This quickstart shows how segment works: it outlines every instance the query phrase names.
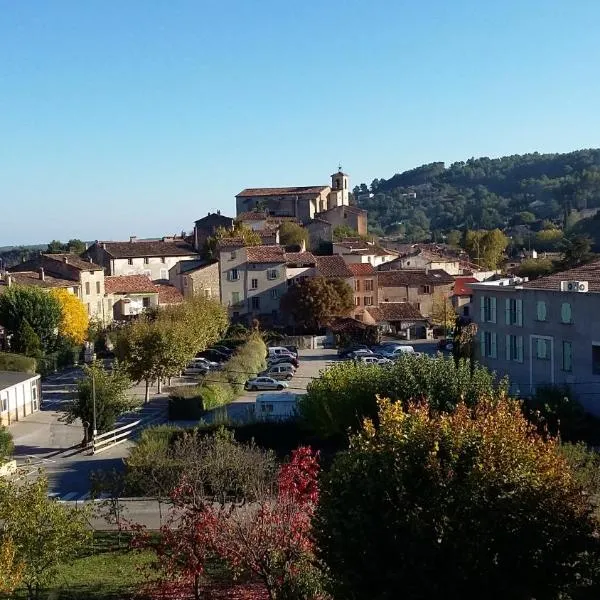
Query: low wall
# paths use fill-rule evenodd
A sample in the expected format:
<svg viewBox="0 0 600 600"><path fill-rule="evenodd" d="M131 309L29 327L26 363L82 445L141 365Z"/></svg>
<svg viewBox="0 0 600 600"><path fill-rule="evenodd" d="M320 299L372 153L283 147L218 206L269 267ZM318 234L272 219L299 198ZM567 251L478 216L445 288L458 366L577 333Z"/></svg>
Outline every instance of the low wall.
<svg viewBox="0 0 600 600"><path fill-rule="evenodd" d="M277 342L277 345L286 346L296 346L300 349L312 349L323 348L325 344L326 336L286 336Z"/></svg>

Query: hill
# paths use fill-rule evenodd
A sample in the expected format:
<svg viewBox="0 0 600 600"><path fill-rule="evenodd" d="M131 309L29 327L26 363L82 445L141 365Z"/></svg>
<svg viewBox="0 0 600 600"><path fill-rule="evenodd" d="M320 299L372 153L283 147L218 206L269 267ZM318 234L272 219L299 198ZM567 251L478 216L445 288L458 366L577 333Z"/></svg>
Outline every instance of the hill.
<svg viewBox="0 0 600 600"><path fill-rule="evenodd" d="M369 211L369 226L374 233L399 234L414 242L439 237L451 230L506 228L511 226L540 224L545 220L569 227L570 219L580 210L600 207L600 149L588 149L562 154L545 154L533 153L492 159L485 157L454 163L448 167L442 162L431 163L395 175L389 179L375 179L369 187L364 183L353 189L356 204Z"/></svg>

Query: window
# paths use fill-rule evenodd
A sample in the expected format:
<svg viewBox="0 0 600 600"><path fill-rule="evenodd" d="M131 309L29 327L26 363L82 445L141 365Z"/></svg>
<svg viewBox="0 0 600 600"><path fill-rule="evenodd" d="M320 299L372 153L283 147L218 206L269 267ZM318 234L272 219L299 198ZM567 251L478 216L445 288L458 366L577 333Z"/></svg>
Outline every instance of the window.
<svg viewBox="0 0 600 600"><path fill-rule="evenodd" d="M9 393L5 392L2 394L1 401L2 412L6 412L8 409L8 394Z"/></svg>
<svg viewBox="0 0 600 600"><path fill-rule="evenodd" d="M538 301L536 305L536 310L537 320L540 321L546 321L547 313L547 309L546 302L544 301Z"/></svg>
<svg viewBox="0 0 600 600"><path fill-rule="evenodd" d="M481 351L482 357L493 358L497 358L497 334L493 332L484 331L481 337Z"/></svg>
<svg viewBox="0 0 600 600"><path fill-rule="evenodd" d="M269 280L273 280L278 278L278 270L276 269L269 269L267 272L267 277Z"/></svg>
<svg viewBox="0 0 600 600"><path fill-rule="evenodd" d="M128 265L133 265L133 258L128 258Z"/></svg>
<svg viewBox="0 0 600 600"><path fill-rule="evenodd" d="M166 262L166 257L163 256L161 257L160 258L161 263L165 264Z"/></svg>
<svg viewBox="0 0 600 600"><path fill-rule="evenodd" d="M506 360L510 361L523 362L523 337L514 335L506 335Z"/></svg>
<svg viewBox="0 0 600 600"><path fill-rule="evenodd" d="M508 325L523 326L522 317L522 299L508 298L505 302L505 310L506 324Z"/></svg>
<svg viewBox="0 0 600 600"><path fill-rule="evenodd" d="M372 306L373 304L373 298L369 296L365 296L364 299L364 306Z"/></svg>
<svg viewBox="0 0 600 600"><path fill-rule="evenodd" d="M149 262L149 257L144 257L144 263L145 265L149 264L150 260Z"/></svg>
<svg viewBox="0 0 600 600"><path fill-rule="evenodd" d="M164 280L168 280L169 278L167 269L160 269L160 279Z"/></svg>
<svg viewBox="0 0 600 600"><path fill-rule="evenodd" d="M238 304L240 301L240 293L238 292L232 292L231 295L231 300L232 304Z"/></svg>
<svg viewBox="0 0 600 600"><path fill-rule="evenodd" d="M549 340L544 339L540 338L535 338L535 355L536 359L541 360L550 360L550 347Z"/></svg>
<svg viewBox="0 0 600 600"><path fill-rule="evenodd" d="M97 314L100 315L102 314L102 302L100 299L97 303Z"/></svg>
<svg viewBox="0 0 600 600"><path fill-rule="evenodd" d="M272 289L271 292L271 296L274 300L275 299L279 298L279 290L277 289Z"/></svg>
<svg viewBox="0 0 600 600"><path fill-rule="evenodd" d="M562 370L566 372L572 372L572 359L573 357L572 342L568 341L562 341Z"/></svg>
<svg viewBox="0 0 600 600"><path fill-rule="evenodd" d="M91 315L91 308L90 303L86 303L86 305L88 316Z"/></svg>
<svg viewBox="0 0 600 600"><path fill-rule="evenodd" d="M186 275L183 279L183 283L184 287L186 287L190 284L188 282L188 278Z"/></svg>
<svg viewBox="0 0 600 600"><path fill-rule="evenodd" d="M86 295L90 295L90 282L86 282L85 285L85 293Z"/></svg>
<svg viewBox="0 0 600 600"><path fill-rule="evenodd" d="M572 311L571 304L567 302L563 302L561 306L561 322L564 324L568 324L572 323Z"/></svg>
<svg viewBox="0 0 600 600"><path fill-rule="evenodd" d="M252 310L259 310L260 308L260 297L256 296L255 296L251 298L251 306Z"/></svg>
<svg viewBox="0 0 600 600"><path fill-rule="evenodd" d="M471 308L467 305L466 304L463 308L463 316L465 317L469 317L470 309Z"/></svg>
<svg viewBox="0 0 600 600"><path fill-rule="evenodd" d="M373 287L373 280L365 280L364 285L365 283L365 292L372 292L374 288Z"/></svg>
<svg viewBox="0 0 600 600"><path fill-rule="evenodd" d="M204 297L207 298L211 298L211 290L210 288L206 288L205 290L204 288Z"/></svg>
<svg viewBox="0 0 600 600"><path fill-rule="evenodd" d="M251 282L251 289L255 290L256 289L258 288L258 279L252 279Z"/></svg>
<svg viewBox="0 0 600 600"><path fill-rule="evenodd" d="M356 296L358 297L355 297L355 306L360 306L360 297Z"/></svg>
<svg viewBox="0 0 600 600"><path fill-rule="evenodd" d="M360 292L360 282L361 281L357 280L355 282L355 290L356 292Z"/></svg>
<svg viewBox="0 0 600 600"><path fill-rule="evenodd" d="M496 298L487 296L481 296L480 300L481 316L481 322L487 322L496 323Z"/></svg>
<svg viewBox="0 0 600 600"><path fill-rule="evenodd" d="M592 348L592 372L596 375L600 375L600 343L593 343Z"/></svg>
<svg viewBox="0 0 600 600"><path fill-rule="evenodd" d="M228 273L228 280L231 281L235 281L239 280L239 272L237 268L232 268Z"/></svg>
<svg viewBox="0 0 600 600"><path fill-rule="evenodd" d="M232 251L230 254L230 260L235 260L237 256L237 252L236 251Z"/></svg>
<svg viewBox="0 0 600 600"><path fill-rule="evenodd" d="M145 308L149 308L150 306L150 298L148 297L144 297L142 300L143 307Z"/></svg>
<svg viewBox="0 0 600 600"><path fill-rule="evenodd" d="M425 294L430 294L431 292L431 286L429 285L423 285L422 288L422 293Z"/></svg>

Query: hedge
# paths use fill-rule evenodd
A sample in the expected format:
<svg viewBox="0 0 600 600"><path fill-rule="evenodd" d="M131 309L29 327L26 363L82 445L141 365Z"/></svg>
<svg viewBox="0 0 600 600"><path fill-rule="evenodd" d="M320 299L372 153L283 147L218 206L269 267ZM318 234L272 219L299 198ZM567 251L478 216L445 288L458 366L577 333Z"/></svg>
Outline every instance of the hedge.
<svg viewBox="0 0 600 600"><path fill-rule="evenodd" d="M37 364L36 359L19 354L11 353L0 353L0 371L14 371L36 374Z"/></svg>
<svg viewBox="0 0 600 600"><path fill-rule="evenodd" d="M258 335L254 334L238 348L227 362L221 371L210 372L199 386L183 386L172 388L169 394L170 399L169 404L170 420L198 420L204 412L227 404L243 391L246 380L252 377L265 368L267 349L265 344Z"/></svg>

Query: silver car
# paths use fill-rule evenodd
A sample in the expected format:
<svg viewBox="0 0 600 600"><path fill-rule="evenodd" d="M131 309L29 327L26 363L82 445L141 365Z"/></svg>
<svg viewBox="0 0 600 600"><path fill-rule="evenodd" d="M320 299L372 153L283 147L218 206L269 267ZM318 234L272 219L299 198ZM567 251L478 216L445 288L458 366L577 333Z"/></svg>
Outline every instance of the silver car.
<svg viewBox="0 0 600 600"><path fill-rule="evenodd" d="M260 376L253 379L247 380L244 387L248 390L256 391L261 390L282 390L288 387L287 383L283 381L279 381L273 378L269 377Z"/></svg>

